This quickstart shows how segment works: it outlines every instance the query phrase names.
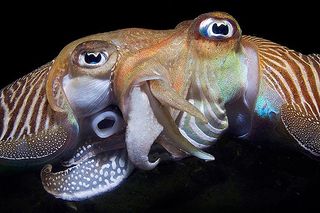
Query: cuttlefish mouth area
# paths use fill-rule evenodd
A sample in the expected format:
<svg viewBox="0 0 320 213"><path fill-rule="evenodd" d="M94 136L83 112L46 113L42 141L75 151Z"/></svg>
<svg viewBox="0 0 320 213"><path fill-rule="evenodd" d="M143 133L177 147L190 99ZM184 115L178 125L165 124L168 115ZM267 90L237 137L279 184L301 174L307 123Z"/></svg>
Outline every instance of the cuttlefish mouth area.
<svg viewBox="0 0 320 213"><path fill-rule="evenodd" d="M88 131L84 131L84 143L74 154L69 160L63 162L62 166L57 166L47 165L42 169L41 174L42 183L46 191L58 198L73 201L77 201L89 198L112 190L121 184L132 172L135 167L146 169L154 168L158 163L160 158L164 160L172 159L166 150L156 142L164 133L170 136L177 134L178 128L170 114L162 109L153 109L155 102L152 95L138 87L131 92L131 105L128 122L125 122L122 114L117 106L109 106L93 115L86 121L90 127ZM168 116L164 120L171 120L168 124L170 128L176 128L175 133L167 133L166 121L158 123L158 116ZM177 145L175 149L180 151L184 154L192 154L193 147L184 146ZM166 149L171 153L172 149ZM183 150L191 150L190 153ZM158 113L157 118L154 112Z"/></svg>
<svg viewBox="0 0 320 213"><path fill-rule="evenodd" d="M108 106L108 107L92 116L87 122L92 129L83 133L90 136L85 139L84 145L80 146L71 158L60 165L47 165L42 169L41 174L42 183L46 191L58 198L73 201L77 201L89 198L112 190L121 184L132 172L135 166L129 158L125 141L126 137L126 126L121 111L115 106ZM154 155L159 156L159 152L163 153L165 151L157 146L150 155L151 159Z"/></svg>
<svg viewBox="0 0 320 213"><path fill-rule="evenodd" d="M65 161L60 167L61 171L53 171L53 165L46 165L41 172L41 177L43 185L46 191L58 198L75 201L84 199L112 190L122 182L133 171L133 166L128 159L124 141L124 131L125 125L121 114L115 106L110 106L91 117L88 122L91 130L84 133L90 137L85 137L84 143L69 160Z"/></svg>

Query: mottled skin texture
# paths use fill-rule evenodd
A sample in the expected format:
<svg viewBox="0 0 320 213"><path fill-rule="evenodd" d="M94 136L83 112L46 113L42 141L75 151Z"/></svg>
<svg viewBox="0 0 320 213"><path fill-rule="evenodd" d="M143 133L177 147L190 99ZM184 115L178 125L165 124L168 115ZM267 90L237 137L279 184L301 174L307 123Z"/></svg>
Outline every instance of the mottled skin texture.
<svg viewBox="0 0 320 213"><path fill-rule="evenodd" d="M194 20L183 22L172 30L152 30L132 28L89 36L72 42L63 49L47 70L46 84L39 88L46 91L47 104L54 114L69 115L65 119L67 124L74 122L79 126L79 132L69 140L75 146L80 147L64 164L68 169L53 174L51 165L45 166L41 174L43 185L48 192L58 197L68 200L81 200L111 190L122 182L131 172L134 167L147 170L152 169L159 163L159 159L155 161L149 160L149 154L155 144L159 144L171 154L171 158L178 159L191 155L207 161L214 160L212 155L202 150L214 144L226 130L238 137L248 137L255 126L253 116L264 119L276 125L281 125L291 139L297 141L304 149L317 156L320 152L319 137L319 55L305 56L266 40L242 35L240 27L235 19L226 13L215 12L201 15ZM104 127L99 127L98 122L114 120ZM59 160L53 152L52 160ZM71 147L66 152L75 151Z"/></svg>

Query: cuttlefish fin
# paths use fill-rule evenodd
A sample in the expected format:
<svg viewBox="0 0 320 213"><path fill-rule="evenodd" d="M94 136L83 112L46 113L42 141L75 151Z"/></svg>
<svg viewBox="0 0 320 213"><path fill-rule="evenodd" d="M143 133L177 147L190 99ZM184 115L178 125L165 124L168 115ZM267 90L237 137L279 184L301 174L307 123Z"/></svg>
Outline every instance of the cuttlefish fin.
<svg viewBox="0 0 320 213"><path fill-rule="evenodd" d="M149 95L147 90L147 92L149 98L150 104L156 117L158 121L163 127L163 133L167 138L166 142L167 140L169 142L179 150L199 158L207 161L214 160L214 157L210 154L203 151L191 144L187 139L182 136L179 130L168 109L156 99L157 98L150 94Z"/></svg>
<svg viewBox="0 0 320 213"><path fill-rule="evenodd" d="M281 118L283 123L285 127L289 133L303 148L311 153L316 156L320 156L320 120L316 116L309 113L301 106L297 104L286 104L281 107Z"/></svg>
<svg viewBox="0 0 320 213"><path fill-rule="evenodd" d="M166 105L178 110L186 112L198 119L202 122L204 123L208 123L208 121L204 114L194 106L178 94L169 84L162 80L150 80L149 83L150 89L152 94L162 105Z"/></svg>

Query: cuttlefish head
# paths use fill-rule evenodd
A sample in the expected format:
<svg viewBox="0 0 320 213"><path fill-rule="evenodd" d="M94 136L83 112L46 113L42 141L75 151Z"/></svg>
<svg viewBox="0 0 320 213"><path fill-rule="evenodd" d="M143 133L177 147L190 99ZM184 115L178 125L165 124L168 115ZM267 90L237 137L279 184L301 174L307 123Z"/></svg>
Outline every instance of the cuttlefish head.
<svg viewBox="0 0 320 213"><path fill-rule="evenodd" d="M234 97L243 83L232 83L232 78L242 81L243 74L236 71L235 66L241 66L238 55L240 48L241 29L234 18L225 13L216 12L201 15L193 21L187 21L178 25L175 30L166 31L166 36L158 41L156 35L151 34L146 41L147 46L138 50L133 54L129 54L120 61L114 75L114 92L119 106L127 123L126 142L129 158L137 167L144 169L153 169L159 161L151 162L147 159L150 148L154 142L158 142L174 155L181 154L192 155L205 160L214 160L213 156L200 150L191 144L180 132L175 120L180 112L188 113L198 121L204 124L208 123L208 117L186 99L191 90L196 89L191 85L196 84L208 99L207 101L223 104ZM231 87L226 89L226 85Z"/></svg>
<svg viewBox="0 0 320 213"><path fill-rule="evenodd" d="M181 112L189 114L202 124L207 124L210 119L203 112L188 101L187 97L192 89L200 89L209 102L226 103L235 96L243 84L243 74L232 68L242 65L238 56L241 51L240 41L241 31L236 21L229 14L216 12L204 14L192 21L181 22L174 30L152 30L132 28L89 36L73 42L65 47L54 61L48 75L46 89L48 101L52 109L57 113L64 112L73 113L80 123L80 140L87 141L100 141L92 145L87 146L69 160L68 165L77 165L59 173L51 173L52 167L48 166L42 171L42 179L46 190L58 197L73 200L82 199L112 189L128 176L133 166L143 169L152 169L158 164L159 160L153 161L149 160L149 153L154 143L159 143L175 157L194 156L207 161L215 159L212 155L203 151L188 141L181 133L176 120ZM92 182L88 182L89 177L81 172L89 172L93 168L96 172ZM76 183L83 180L81 186L72 188L70 184ZM104 129L98 124L107 120ZM232 78L242 83L232 82ZM118 174L111 178L110 174ZM60 188L54 187L60 184ZM71 179L72 183L67 182Z"/></svg>
<svg viewBox="0 0 320 213"><path fill-rule="evenodd" d="M111 83L112 74L116 66L119 56L116 46L107 41L90 39L84 39L72 43L63 49L59 55L55 60L48 75L47 92L48 101L51 107L56 111L65 111L64 99L67 99L68 103L72 109L74 113L81 117L89 116L111 104L112 100Z"/></svg>
<svg viewBox="0 0 320 213"><path fill-rule="evenodd" d="M255 100L257 95L259 80L259 75L257 58L258 58L255 48L243 39L241 29L236 20L228 14L219 12L202 14L194 21L189 32L190 45L193 53L193 57L196 62L194 80L197 82L196 87L202 91L202 97L208 102L219 106L220 110L213 110L216 116L226 113L228 124L228 132L238 137L244 137L250 132Z"/></svg>

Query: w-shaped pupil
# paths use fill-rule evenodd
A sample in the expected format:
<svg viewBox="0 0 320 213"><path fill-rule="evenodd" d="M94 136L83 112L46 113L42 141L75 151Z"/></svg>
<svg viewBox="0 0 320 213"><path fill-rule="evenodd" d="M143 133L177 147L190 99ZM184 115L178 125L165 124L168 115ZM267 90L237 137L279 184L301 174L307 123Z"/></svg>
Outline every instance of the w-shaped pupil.
<svg viewBox="0 0 320 213"><path fill-rule="evenodd" d="M98 64L101 60L102 58L101 53L86 53L84 59L87 64Z"/></svg>
<svg viewBox="0 0 320 213"><path fill-rule="evenodd" d="M217 23L214 23L212 26L212 32L216 34L224 35L228 35L229 31L229 29L227 25L221 24L219 27Z"/></svg>

